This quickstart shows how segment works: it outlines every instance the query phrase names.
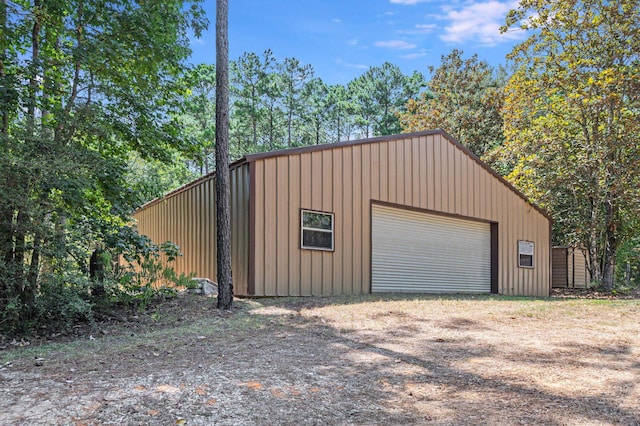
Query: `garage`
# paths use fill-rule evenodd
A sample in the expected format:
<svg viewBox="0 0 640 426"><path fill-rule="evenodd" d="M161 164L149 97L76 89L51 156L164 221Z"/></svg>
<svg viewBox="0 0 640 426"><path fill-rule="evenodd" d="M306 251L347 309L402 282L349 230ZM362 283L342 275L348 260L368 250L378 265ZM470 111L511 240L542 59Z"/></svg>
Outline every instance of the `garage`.
<svg viewBox="0 0 640 426"><path fill-rule="evenodd" d="M449 293L490 293L492 289L491 252L491 223L393 207L386 205L372 204L372 292Z"/></svg>
<svg viewBox="0 0 640 426"><path fill-rule="evenodd" d="M356 295L373 292L494 293L513 295L548 296L551 286L551 222L548 213L536 206L466 148L441 129L250 154L231 164L232 267L235 295L252 297L275 296L321 296ZM182 255L174 263L175 272L216 279L215 195L215 172L194 181L142 206L135 214L139 230L159 244L169 239L181 247Z"/></svg>

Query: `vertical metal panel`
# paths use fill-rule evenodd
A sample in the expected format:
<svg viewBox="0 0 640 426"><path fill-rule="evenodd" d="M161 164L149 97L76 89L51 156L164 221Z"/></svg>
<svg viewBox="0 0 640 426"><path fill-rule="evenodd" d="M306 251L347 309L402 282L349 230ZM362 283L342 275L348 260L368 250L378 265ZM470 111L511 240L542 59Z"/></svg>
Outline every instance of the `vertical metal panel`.
<svg viewBox="0 0 640 426"><path fill-rule="evenodd" d="M276 158L268 158L264 160L264 221L265 225L264 234L265 247L264 268L265 296L273 296L277 295L276 257L277 251L277 240L278 236L277 231L277 203Z"/></svg>
<svg viewBox="0 0 640 426"><path fill-rule="evenodd" d="M361 211L360 215L361 219L359 227L360 241L358 242L361 252L361 259L359 269L361 273L359 292L361 294L369 292L370 274L370 249L371 245L370 240L370 214L369 214L371 195L371 176L372 172L371 161L371 145L362 145L361 150L361 178L360 205Z"/></svg>
<svg viewBox="0 0 640 426"><path fill-rule="evenodd" d="M447 212L452 212L452 208L450 204L450 196L451 172L450 170L452 165L449 157L450 147L450 143L441 137L437 139L440 147L441 174L442 172L441 181L442 190L441 195L441 210Z"/></svg>
<svg viewBox="0 0 640 426"><path fill-rule="evenodd" d="M427 145L426 149L427 153L427 197L427 209L432 210L436 210L435 199L436 194L435 193L436 182L435 181L436 170L435 163L435 149L434 136L429 136L426 141Z"/></svg>
<svg viewBox="0 0 640 426"><path fill-rule="evenodd" d="M578 248L573 248L573 262L574 266L573 273L573 283L576 288L587 288L590 282L589 275L585 253L585 251Z"/></svg>
<svg viewBox="0 0 640 426"><path fill-rule="evenodd" d="M419 138L413 138L411 141L411 151L412 171L409 179L412 183L412 205L421 205L421 188L423 184L420 179L420 142L421 142Z"/></svg>
<svg viewBox="0 0 640 426"><path fill-rule="evenodd" d="M342 229L343 253L343 264L342 271L343 291L347 294L354 294L354 279L353 270L355 261L353 251L354 241L352 235L352 225L354 221L360 219L353 216L353 202L352 185L353 179L352 150L351 146L343 149L343 225Z"/></svg>
<svg viewBox="0 0 640 426"><path fill-rule="evenodd" d="M322 204L322 211L334 213L334 229L335 227L335 213L333 205L333 194L335 190L334 184L335 182L333 164L333 156L331 151L326 150L322 152L322 173L323 181ZM322 290L321 294L325 296L330 296L333 292L333 261L335 258L334 252L321 251L322 261ZM335 229L334 231L334 243L335 241Z"/></svg>
<svg viewBox="0 0 640 426"><path fill-rule="evenodd" d="M419 152L418 157L419 178L420 186L420 198L419 207L424 209L428 208L428 192L429 181L427 177L428 176L427 153L427 141L425 137L421 137L418 141Z"/></svg>
<svg viewBox="0 0 640 426"><path fill-rule="evenodd" d="M454 149L454 157L455 161L454 165L455 171L455 204L456 214L460 215L465 214L462 210L463 210L463 197L467 198L466 197L468 190L461 185L463 185L462 158L463 153L458 149Z"/></svg>
<svg viewBox="0 0 640 426"><path fill-rule="evenodd" d="M345 261L344 242L345 217L343 207L343 157L341 149L332 150L333 158L333 165L334 181L332 191L332 195L334 218L334 242L333 265L332 288L332 294L337 295L346 293L343 287L343 265Z"/></svg>
<svg viewBox="0 0 640 426"><path fill-rule="evenodd" d="M458 151L457 156L458 163L458 167L460 171L460 188L457 192L460 194L460 214L464 216L470 216L472 215L469 209L469 199L472 194L472 188L469 184L469 167L465 167L464 160L464 154L460 151Z"/></svg>
<svg viewBox="0 0 640 426"><path fill-rule="evenodd" d="M304 208L311 209L311 192L312 188L311 165L311 154L300 154L300 205L298 208L298 220L300 220L300 208ZM301 250L301 268L300 266L301 276L300 280L301 288L301 295L308 296L312 295L312 279L311 274L312 254L312 250ZM300 222L298 222L297 228L297 232L300 237ZM297 246L300 247L300 242Z"/></svg>
<svg viewBox="0 0 640 426"><path fill-rule="evenodd" d="M235 168L231 171L232 197L232 268L233 274L234 292L239 295L249 295L248 281L249 263L249 230L250 186L249 165L246 164ZM208 229L212 222L208 219L208 213L209 209L205 197L202 197L202 216L203 229ZM201 259L203 265L207 265L209 253L202 253ZM201 196L205 194L204 188L202 188ZM202 233L206 236L206 231Z"/></svg>
<svg viewBox="0 0 640 426"><path fill-rule="evenodd" d="M289 269L288 265L289 255L289 234L295 232L295 228L291 230L289 219L290 210L289 205L289 198L290 194L289 187L290 180L288 167L289 162L287 157L276 157L276 182L275 187L277 192L276 197L277 202L276 207L276 262L276 294L280 296L286 296L290 294L289 287Z"/></svg>
<svg viewBox="0 0 640 426"><path fill-rule="evenodd" d="M379 145L380 151L379 158L380 158L379 181L379 199L384 200L389 200L389 142L381 142Z"/></svg>
<svg viewBox="0 0 640 426"><path fill-rule="evenodd" d="M370 249L362 247L361 238L361 234L363 231L363 215L368 213L368 205L363 210L362 200L360 196L362 188L362 146L353 146L352 165L353 169L352 176L352 189L353 211L352 231L353 271L353 290L354 294L361 294L363 290L362 276L363 274L362 251Z"/></svg>
<svg viewBox="0 0 640 426"><path fill-rule="evenodd" d="M265 255L265 214L264 212L265 204L264 171L265 165L264 161L257 161L254 166L255 194L251 194L255 200L255 214L254 225L255 229L253 237L254 243L255 259L253 260L254 266L254 287L255 295L261 296L265 295L265 273L264 269Z"/></svg>
<svg viewBox="0 0 640 426"><path fill-rule="evenodd" d="M323 199L323 160L321 151L317 151L309 154L303 154L311 156L311 176L312 180L311 197L311 210L323 211L322 201ZM317 296L322 295L322 258L323 254L321 251L311 250L311 294Z"/></svg>
<svg viewBox="0 0 640 426"><path fill-rule="evenodd" d="M442 195L443 191L443 177L444 175L443 170L440 138L432 138L433 150L433 161L431 165L434 171L434 179L433 183L434 193L434 200L433 211L443 211Z"/></svg>
<svg viewBox="0 0 640 426"><path fill-rule="evenodd" d="M405 163L406 158L404 154L405 152L405 144L403 140L397 140L395 144L396 148L396 162L395 166L396 170L396 183L395 187L396 197L396 202L399 204L407 204L405 193L406 189L408 191L407 184L405 181L405 172L407 168L412 166Z"/></svg>
<svg viewBox="0 0 640 426"><path fill-rule="evenodd" d="M380 199L380 184L382 171L381 166L380 154L381 144L372 144L370 147L371 156L370 171L371 193L371 198L376 199Z"/></svg>
<svg viewBox="0 0 640 426"><path fill-rule="evenodd" d="M300 280L301 280L300 269L301 256L299 227L300 225L300 217L299 206L301 206L300 185L300 156L289 156L289 183L289 204L288 208L289 216L289 255L288 259L289 271L289 295L296 296L301 295Z"/></svg>
<svg viewBox="0 0 640 426"><path fill-rule="evenodd" d="M398 150L397 145L397 141L388 141L388 192L387 196L390 201L395 203L398 202L397 179L397 154Z"/></svg>

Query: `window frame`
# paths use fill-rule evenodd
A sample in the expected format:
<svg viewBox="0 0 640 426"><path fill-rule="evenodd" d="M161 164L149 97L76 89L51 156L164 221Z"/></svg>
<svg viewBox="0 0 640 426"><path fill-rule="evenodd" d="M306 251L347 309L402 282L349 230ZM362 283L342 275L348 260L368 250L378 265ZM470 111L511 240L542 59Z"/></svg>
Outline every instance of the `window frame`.
<svg viewBox="0 0 640 426"><path fill-rule="evenodd" d="M300 248L306 250L315 250L333 252L335 251L335 214L331 212L318 211L307 209L301 209L300 220ZM324 247L310 246L304 244L304 239L305 231L329 233L331 236L331 248ZM330 216L331 220L331 230L305 226L304 223L305 214L310 214Z"/></svg>
<svg viewBox="0 0 640 426"><path fill-rule="evenodd" d="M526 240L518 240L518 268L535 269L535 242ZM522 260L522 256L530 256L531 260L531 265L523 264ZM523 252L523 246L525 245L531 248L531 254L528 253L529 249L525 251L527 252Z"/></svg>

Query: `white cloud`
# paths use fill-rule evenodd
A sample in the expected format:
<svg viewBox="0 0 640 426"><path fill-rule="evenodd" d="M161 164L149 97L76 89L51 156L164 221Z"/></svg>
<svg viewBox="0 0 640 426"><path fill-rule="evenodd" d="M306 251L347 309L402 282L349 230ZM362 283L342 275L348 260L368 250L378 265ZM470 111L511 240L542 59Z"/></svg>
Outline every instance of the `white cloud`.
<svg viewBox="0 0 640 426"><path fill-rule="evenodd" d="M357 39L353 38L355 39L349 39L347 42L348 45L350 46L354 46L358 45L359 42L358 39Z"/></svg>
<svg viewBox="0 0 640 426"><path fill-rule="evenodd" d="M391 3L396 4L411 5L424 2L431 1L429 0L390 0Z"/></svg>
<svg viewBox="0 0 640 426"><path fill-rule="evenodd" d="M511 1L503 2L495 0L468 3L460 9L454 9L449 6L443 8L444 14L437 17L450 23L444 27L444 33L439 37L444 41L450 43L461 43L467 41L474 41L483 46L493 46L499 43L521 38L524 34L518 33L509 33L501 34L499 29L504 23L505 17L509 10L517 7L518 2Z"/></svg>
<svg viewBox="0 0 640 426"><path fill-rule="evenodd" d="M365 64L361 64L347 63L342 60L343 59L337 58L339 59L335 59L335 63L339 65L341 65L348 68L363 69L367 69L370 67L369 66Z"/></svg>
<svg viewBox="0 0 640 426"><path fill-rule="evenodd" d="M404 50L412 49L416 47L416 45L400 40L390 40L388 41L378 41L373 44L377 47L389 48L393 49Z"/></svg>
<svg viewBox="0 0 640 426"><path fill-rule="evenodd" d="M402 34L429 34L433 32L438 28L437 24L416 24L413 29L407 30L398 30L397 33Z"/></svg>
<svg viewBox="0 0 640 426"><path fill-rule="evenodd" d="M342 21L342 20L338 18L334 18L333 20L332 18L332 22L337 23L341 23Z"/></svg>
<svg viewBox="0 0 640 426"><path fill-rule="evenodd" d="M410 60L414 59L418 59L423 57L427 55L427 53L426 51L422 51L420 52L412 53L404 55L401 55L401 58Z"/></svg>
<svg viewBox="0 0 640 426"><path fill-rule="evenodd" d="M344 65L349 68L362 69L368 69L369 67L368 65L362 64L357 64L345 63Z"/></svg>

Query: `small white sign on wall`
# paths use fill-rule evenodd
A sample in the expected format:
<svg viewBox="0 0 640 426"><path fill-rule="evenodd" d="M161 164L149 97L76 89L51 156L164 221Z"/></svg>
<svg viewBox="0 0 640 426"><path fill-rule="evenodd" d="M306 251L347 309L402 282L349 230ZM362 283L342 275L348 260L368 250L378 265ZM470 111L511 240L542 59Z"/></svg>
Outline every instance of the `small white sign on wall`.
<svg viewBox="0 0 640 426"><path fill-rule="evenodd" d="M534 254L534 243L529 241L519 241L519 254L525 255L529 255L533 256Z"/></svg>

